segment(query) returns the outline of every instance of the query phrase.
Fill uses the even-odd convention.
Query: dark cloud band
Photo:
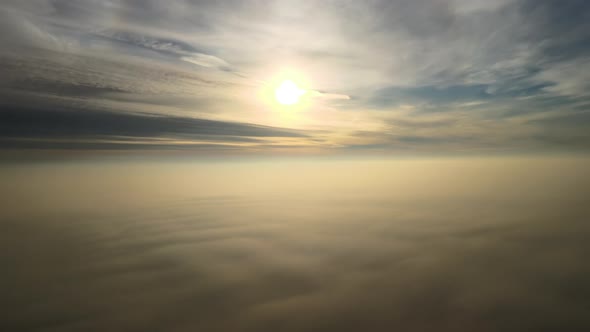
[[[66,109],[52,110],[32,108],[3,107],[0,111],[0,136],[3,148],[14,146],[28,147],[67,146],[67,143],[33,143],[40,140],[47,139],[73,140],[88,139],[99,140],[129,138],[134,139],[159,138],[175,140],[245,142],[254,142],[262,138],[284,138],[305,137],[306,135],[298,131],[286,129],[242,123],[217,121],[185,117],[132,113],[120,113],[92,110],[76,110]],[[131,148],[139,146],[134,144],[127,144],[118,146]],[[73,146],[79,147],[84,144],[71,142]],[[87,146],[91,148],[98,146],[90,142]],[[28,139],[33,141],[25,143],[21,142]],[[15,139],[22,141],[16,144]]]

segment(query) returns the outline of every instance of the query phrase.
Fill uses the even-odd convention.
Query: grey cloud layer
[[[4,148],[13,145],[17,148],[29,147],[36,148],[68,146],[68,142],[47,142],[42,139],[50,139],[73,140],[72,148],[83,149],[108,148],[117,148],[117,143],[112,142],[78,143],[74,142],[81,139],[108,140],[130,139],[135,140],[157,138],[178,141],[217,141],[230,143],[235,142],[259,142],[253,138],[286,137],[305,137],[305,135],[296,131],[284,129],[238,123],[216,121],[193,118],[126,113],[85,110],[58,110],[11,108],[4,108],[0,114],[0,138],[4,139]],[[154,149],[166,147],[165,143],[157,145],[149,141],[143,142],[145,147]],[[141,145],[122,143],[118,148],[126,149],[141,148]],[[179,148],[183,145],[169,144],[168,148]],[[185,145],[186,149],[193,145]],[[198,144],[193,147],[203,147]]]

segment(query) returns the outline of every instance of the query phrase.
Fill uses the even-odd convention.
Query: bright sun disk
[[[278,102],[283,105],[292,105],[297,103],[302,95],[305,94],[306,91],[298,87],[297,84],[290,80],[284,80],[275,90],[275,97]]]

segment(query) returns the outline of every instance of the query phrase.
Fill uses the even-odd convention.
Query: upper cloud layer
[[[0,81],[0,93],[9,100],[34,100],[58,107],[76,105],[81,108],[99,107],[111,111],[143,111],[155,114],[192,116],[227,121],[250,122],[261,125],[298,127],[323,131],[316,139],[332,147],[376,145],[396,149],[405,144],[377,138],[405,136],[411,128],[401,126],[435,111],[452,123],[460,113],[461,123],[470,123],[468,137],[487,142],[482,148],[493,146],[503,149],[511,145],[507,137],[524,139],[529,147],[541,148],[547,143],[535,138],[558,133],[538,124],[537,119],[576,115],[588,111],[587,74],[590,61],[590,5],[585,1],[572,0],[564,2],[520,0],[474,1],[342,1],[324,2],[308,1],[232,2],[200,1],[39,1],[34,2],[6,1],[0,7],[3,48],[0,52],[4,64]],[[276,77],[283,66],[305,78],[312,100],[310,108],[291,123],[285,122],[257,98],[259,91]],[[427,150],[432,140],[466,136],[465,126],[441,128],[413,141],[411,148],[418,142]],[[580,128],[559,121],[561,132],[570,130],[583,140]],[[372,131],[372,141],[356,141],[360,132]],[[396,128],[388,125],[394,120],[401,120]]]

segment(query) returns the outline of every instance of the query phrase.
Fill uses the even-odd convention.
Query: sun
[[[300,98],[306,93],[306,91],[298,87],[296,83],[291,80],[284,80],[275,90],[275,98],[277,102],[283,105],[293,105],[299,102]]]

